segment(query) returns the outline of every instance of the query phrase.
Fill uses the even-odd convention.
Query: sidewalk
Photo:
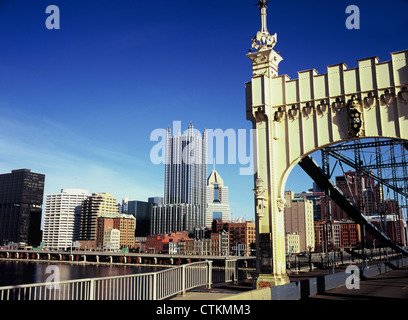
[[[234,295],[254,290],[252,284],[252,280],[248,280],[244,283],[237,284],[225,283],[220,283],[214,284],[212,288],[210,289],[205,288],[205,286],[193,289],[182,295],[178,295],[169,299],[170,300],[207,300],[234,299]],[[318,277],[330,275],[334,273],[345,273],[348,264],[336,266],[333,270],[332,268],[326,269],[317,269],[307,272],[300,272],[297,274],[288,274],[291,283],[298,282]],[[367,261],[368,270],[372,266],[378,265],[380,263],[384,263],[384,260],[376,260],[372,261]],[[355,265],[359,267],[365,266],[365,263],[361,263],[361,261],[356,261]],[[392,263],[392,259],[391,258],[387,264]]]
[[[214,284],[211,289],[207,289],[205,286],[193,289],[189,291],[183,295],[178,295],[168,300],[218,300],[226,298],[233,298],[234,295],[247,291],[253,290],[252,284],[248,282],[242,284],[220,283]]]

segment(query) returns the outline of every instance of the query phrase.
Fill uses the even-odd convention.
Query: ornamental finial
[[[252,48],[254,48],[259,51],[268,49],[272,49],[275,45],[277,41],[277,34],[275,33],[274,35],[270,35],[267,29],[266,14],[267,16],[266,11],[267,7],[266,4],[271,1],[263,0],[259,0],[259,2],[255,5],[259,6],[261,19],[261,30],[257,32],[256,36],[252,40]]]

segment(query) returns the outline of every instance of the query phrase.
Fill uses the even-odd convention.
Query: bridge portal
[[[408,140],[408,50],[391,53],[391,61],[380,62],[376,56],[358,60],[358,67],[349,69],[344,63],[328,66],[326,74],[320,74],[314,69],[298,72],[298,79],[291,79],[286,75],[278,75],[278,66],[283,58],[273,49],[277,42],[277,35],[268,34],[266,20],[266,1],[260,1],[261,28],[252,41],[252,51],[247,55],[251,60],[253,73],[251,81],[246,84],[246,116],[254,128],[254,163],[257,169],[254,177],[255,211],[257,234],[257,266],[258,274],[257,287],[281,285],[289,282],[286,272],[285,255],[284,206],[284,190],[287,177],[294,166],[304,157],[320,149],[333,144],[360,138],[372,138],[379,137]]]

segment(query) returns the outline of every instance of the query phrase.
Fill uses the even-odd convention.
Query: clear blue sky
[[[58,192],[63,188],[84,188],[92,192],[112,192],[119,201],[123,197],[140,200],[163,195],[164,166],[150,162],[150,150],[157,142],[149,140],[152,130],[172,126],[173,121],[180,121],[184,130],[191,121],[197,129],[250,129],[250,124],[245,118],[244,83],[251,80],[251,62],[246,56],[253,37],[260,28],[259,11],[254,0],[219,1],[211,0],[194,1],[84,0],[0,0],[0,172],[5,173],[17,168],[27,168],[46,175],[46,193]],[[280,73],[297,79],[297,71],[313,68],[324,74],[328,65],[345,62],[349,68],[356,67],[358,59],[376,56],[382,61],[390,60],[390,52],[408,49],[408,0],[387,1],[271,1],[268,5],[268,30],[279,35],[276,48],[284,59],[280,64]],[[233,217],[253,218],[253,177],[238,175],[241,165],[221,164],[216,167],[230,191],[230,204]],[[299,192],[311,188],[312,182],[297,167],[290,177],[286,188]],[[345,25],[346,17],[345,9],[352,3],[360,8],[360,30],[348,30]],[[48,30],[44,24],[48,16],[44,11],[48,5],[57,5],[60,10],[60,30]]]

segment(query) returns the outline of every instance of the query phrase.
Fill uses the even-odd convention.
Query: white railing
[[[76,280],[34,284],[0,287],[0,300],[161,300],[180,293],[184,293],[188,290],[196,287],[206,285],[209,289],[212,284],[212,261],[204,261],[184,265],[156,272],[140,274],[99,278],[92,278]]]
[[[225,282],[230,282],[237,283],[238,279],[238,269],[237,260],[233,259],[231,259],[225,261]]]

